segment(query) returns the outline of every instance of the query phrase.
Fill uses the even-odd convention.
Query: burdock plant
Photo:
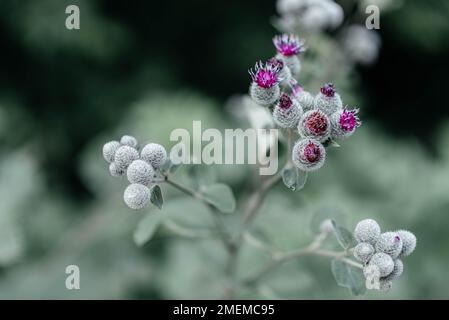
[[[339,286],[348,287],[354,295],[363,293],[366,288],[387,291],[391,289],[393,282],[403,273],[404,265],[401,259],[412,252],[416,245],[416,238],[411,232],[402,230],[382,233],[378,223],[370,218],[358,223],[353,233],[336,222],[332,217],[320,220],[320,227],[309,245],[292,251],[284,252],[267,243],[252,233],[250,228],[257,217],[265,197],[274,186],[282,181],[287,188],[285,192],[302,190],[309,175],[323,167],[328,159],[326,149],[339,146],[339,141],[350,137],[361,124],[357,115],[358,109],[350,109],[344,105],[335,85],[326,82],[316,94],[307,91],[296,81],[301,65],[298,55],[304,52],[304,41],[291,34],[283,34],[273,38],[276,51],[275,56],[265,62],[257,62],[249,72],[251,76],[249,95],[253,101],[272,115],[273,121],[285,138],[286,163],[274,176],[260,176],[260,182],[238,206],[230,187],[224,184],[215,184],[202,188],[193,189],[178,182],[174,177],[178,164],[168,156],[165,147],[156,143],[150,143],[140,148],[137,139],[126,134],[120,140],[106,143],[103,148],[104,159],[109,163],[111,176],[127,178],[129,184],[124,191],[123,198],[126,205],[133,210],[138,210],[152,204],[163,211],[164,200],[160,185],[165,184],[175,188],[202,203],[209,210],[215,224],[212,228],[199,231],[162,218],[160,214],[150,214],[139,227],[134,239],[140,245],[149,241],[161,224],[165,224],[171,232],[181,237],[192,238],[217,238],[223,245],[227,254],[227,262],[224,270],[227,280],[223,288],[224,298],[232,298],[242,289],[258,286],[264,278],[285,262],[302,256],[315,255],[331,258],[331,270]],[[255,266],[252,274],[242,279],[237,277],[242,247],[252,245],[269,254],[272,258],[265,266]],[[240,225],[226,225],[222,214],[235,212],[237,207],[241,216]],[[336,251],[323,248],[324,241],[333,236],[342,249]]]

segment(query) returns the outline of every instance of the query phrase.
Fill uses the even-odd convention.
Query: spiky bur
[[[376,221],[372,219],[366,219],[361,221],[356,225],[354,233],[354,236],[358,242],[366,242],[374,246],[379,238],[381,231],[380,227]]]
[[[309,92],[304,90],[301,85],[299,85],[297,81],[295,79],[291,79],[290,83],[289,84],[293,95],[298,101],[302,108],[304,112],[312,110],[314,107],[314,96],[309,93]]]
[[[143,160],[134,160],[129,166],[127,170],[127,178],[130,183],[134,183],[141,184],[147,186],[151,183],[154,175],[154,169],[150,164]]]
[[[280,65],[275,65],[268,63],[264,64],[259,61],[254,68],[249,70],[252,79],[252,83],[250,87],[250,95],[253,100],[258,104],[262,106],[269,106],[276,102],[280,95],[279,81],[283,80],[279,77]]]
[[[382,252],[378,252],[373,255],[369,261],[368,265],[373,265],[377,267],[378,268],[380,277],[385,277],[392,273],[392,272],[394,268],[394,263],[393,259],[389,255]]]
[[[415,249],[417,240],[415,235],[409,231],[405,230],[400,230],[395,232],[398,234],[402,241],[402,249],[400,253],[401,258],[402,257],[410,255]]]
[[[385,253],[389,255],[394,259],[396,259],[399,255],[401,253],[403,244],[401,238],[398,233],[392,232],[385,232],[380,235],[378,240],[376,243],[375,247],[377,252],[381,252]]]
[[[278,76],[280,80],[279,82],[286,88],[289,84],[292,78],[292,74],[289,68],[282,60],[275,57],[273,57],[267,61],[267,65],[268,64],[278,69]]]
[[[357,115],[359,111],[359,109],[350,110],[346,109],[341,109],[334,113],[331,117],[331,122],[332,126],[331,135],[333,139],[343,139],[347,138],[352,135],[355,131],[361,124],[361,123]]]
[[[320,169],[323,165],[325,161],[326,155],[326,151],[323,145],[318,141],[314,139],[307,138],[297,141],[293,148],[292,153],[292,160],[296,167],[304,171],[314,171]]]
[[[383,280],[392,281],[398,278],[402,275],[404,268],[404,266],[402,260],[398,259],[394,260],[394,267],[392,272],[387,276],[380,279]]]
[[[109,171],[111,175],[111,176],[115,177],[119,177],[123,175],[125,172],[126,171],[122,169],[117,166],[115,162],[111,162],[109,166]]]
[[[273,43],[276,48],[277,52],[276,58],[282,60],[288,67],[293,75],[297,75],[300,71],[301,65],[297,55],[305,51],[304,46],[304,41],[299,39],[297,35],[291,34],[284,34],[273,37]]]
[[[300,118],[302,114],[302,108],[296,100],[291,98],[288,94],[285,93],[281,95],[279,100],[275,106],[273,110],[273,119],[277,125],[283,128],[295,128],[297,125]]]
[[[128,135],[123,135],[120,141],[120,142],[122,145],[126,145],[135,148],[137,148],[138,144],[138,142],[136,138],[132,136]]]
[[[132,209],[137,210],[144,208],[149,202],[151,193],[149,188],[141,184],[134,183],[129,185],[124,192],[124,201],[128,207]]]
[[[371,244],[362,242],[362,243],[357,244],[354,250],[353,254],[356,259],[364,264],[368,262],[375,252],[374,248]]]
[[[114,157],[117,150],[121,145],[120,144],[118,141],[112,141],[105,143],[102,150],[104,159],[109,163],[115,162],[114,161]]]
[[[141,158],[145,161],[149,163],[154,169],[158,169],[166,162],[167,158],[167,153],[165,149],[162,145],[154,143],[151,143],[144,146],[141,151]]]
[[[135,160],[139,159],[139,154],[137,150],[129,146],[125,145],[120,147],[119,147],[115,153],[114,160],[115,163],[118,168],[122,170],[126,170],[129,165]]]
[[[379,281],[379,290],[385,293],[389,292],[392,288],[393,284],[391,280],[381,279]]]
[[[320,93],[316,95],[314,103],[315,107],[319,109],[329,116],[343,108],[343,104],[340,95],[336,92],[333,84],[331,83],[326,84],[320,89]]]
[[[323,142],[328,139],[330,135],[331,127],[330,121],[328,117],[325,113],[320,110],[310,110],[305,113],[299,122],[298,126],[298,130],[301,136],[305,138],[313,138],[321,142]]]

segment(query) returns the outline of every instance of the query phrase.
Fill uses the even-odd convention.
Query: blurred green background
[[[96,298],[220,298],[222,288],[223,250],[217,241],[190,241],[174,238],[161,231],[152,242],[138,249],[131,236],[139,220],[157,209],[134,213],[125,206],[121,196],[127,182],[111,178],[101,154],[103,142],[133,133],[141,142],[152,141],[170,146],[169,134],[173,128],[191,128],[193,120],[202,120],[205,127],[232,128],[240,126],[225,109],[229,96],[246,93],[249,81],[247,70],[256,61],[273,55],[271,39],[277,32],[270,22],[276,14],[275,1],[192,1],[20,0],[2,0],[0,6],[0,38],[2,58],[0,62],[0,298],[59,298],[63,299]],[[282,186],[275,187],[263,207],[254,229],[282,249],[293,249],[308,243],[311,238],[310,221],[315,211],[326,208],[345,213],[347,225],[351,230],[359,219],[374,217],[384,230],[403,228],[413,231],[418,237],[417,251],[405,260],[405,273],[387,296],[373,291],[358,299],[449,299],[449,232],[449,112],[447,95],[449,63],[449,4],[444,0],[405,0],[400,8],[382,14],[380,34],[382,45],[378,60],[372,66],[354,67],[341,84],[345,100],[360,107],[363,125],[352,138],[330,152],[325,168],[310,176],[306,187],[301,193],[291,193]],[[239,293],[242,298],[294,298],[353,299],[347,290],[337,286],[332,277],[327,258],[310,257],[288,263],[269,277],[263,290]],[[176,215],[184,211],[193,225],[201,219],[202,212],[195,204],[169,189],[163,189],[167,199],[164,211]],[[227,167],[216,167],[217,179],[231,185],[238,198],[248,182],[248,170],[243,166]],[[243,250],[238,275],[247,275],[268,258],[261,253],[248,248]],[[81,30],[69,31],[65,28],[65,7],[75,3],[81,8]],[[65,289],[65,267],[71,264],[79,265],[81,272],[81,291]],[[189,183],[182,168],[178,175]]]

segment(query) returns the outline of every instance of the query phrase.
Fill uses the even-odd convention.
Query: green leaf
[[[337,224],[333,219],[332,223],[335,236],[340,245],[345,249],[348,249],[354,245],[355,245],[355,240],[351,232],[345,228],[338,225]]]
[[[160,209],[162,209],[163,202],[163,198],[162,194],[161,189],[158,185],[155,185],[151,190],[151,194],[150,199],[151,203],[156,206]]]
[[[137,227],[133,235],[134,241],[139,247],[150,241],[161,224],[163,220],[164,215],[160,213],[153,212],[148,214],[143,218],[139,222]]]
[[[352,294],[356,295],[360,295],[366,292],[365,279],[361,269],[357,268],[346,263],[338,259],[334,259],[331,263],[331,267],[332,273],[336,281],[339,286],[345,287],[351,290]]]
[[[307,172],[297,169],[299,168],[293,167],[295,168],[288,168],[283,170],[282,174],[282,178],[283,182],[287,187],[293,191],[297,191],[302,189],[304,187],[307,180]]]
[[[228,185],[224,184],[214,184],[203,188],[202,196],[207,202],[216,208],[220,211],[224,213],[232,213],[235,211],[236,203],[235,198],[231,189]]]

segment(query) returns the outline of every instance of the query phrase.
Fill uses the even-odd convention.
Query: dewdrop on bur
[[[331,117],[331,137],[334,139],[343,139],[347,138],[352,135],[355,131],[358,126],[362,125],[357,115],[359,111],[358,109],[350,110],[345,109],[341,109],[334,113]]]
[[[297,55],[305,51],[304,46],[304,41],[300,40],[296,35],[292,34],[283,34],[277,36],[273,38],[273,44],[275,45],[277,52],[276,58],[282,60],[287,66],[290,70],[293,75],[297,75],[300,71],[301,67],[300,61]]]
[[[381,252],[385,253],[389,255],[394,259],[398,257],[401,252],[403,244],[401,239],[398,233],[392,232],[385,232],[380,235],[378,240],[376,243],[375,247],[377,251],[377,252]]]
[[[132,136],[128,135],[123,135],[120,141],[120,142],[122,145],[126,145],[135,148],[137,148],[138,144],[138,142],[136,138]]]
[[[356,225],[354,233],[354,236],[358,242],[366,242],[372,244],[370,245],[375,245],[377,241],[379,238],[381,232],[380,227],[376,221],[372,219],[366,219],[361,221]]]
[[[396,232],[398,234],[402,241],[402,249],[400,253],[401,257],[410,255],[415,249],[417,240],[415,235],[409,231],[404,230],[400,230]]]
[[[153,168],[150,164],[143,160],[134,160],[129,166],[127,170],[127,176],[128,180],[130,183],[134,183],[141,184],[147,186],[149,185],[153,178],[154,172]]]
[[[296,167],[304,171],[314,171],[320,169],[323,165],[325,161],[326,156],[326,152],[324,147],[319,141],[312,139],[302,139],[297,142],[294,146],[292,152],[292,160]]]
[[[141,184],[131,184],[124,190],[124,201],[129,208],[136,210],[144,208],[149,202],[151,193],[149,188]]]
[[[304,113],[298,124],[298,130],[300,134],[303,138],[313,138],[321,142],[323,142],[329,138],[331,130],[331,126],[330,121],[326,114],[319,110],[311,110]]]
[[[279,76],[279,66],[268,63],[264,64],[261,61],[255,64],[254,70],[250,69],[249,72],[252,78],[252,82],[250,88],[250,95],[253,100],[258,104],[262,106],[269,106],[275,103],[279,99],[280,93],[279,82],[282,80]]]
[[[336,92],[332,83],[327,83],[320,89],[320,93],[316,95],[314,103],[315,107],[319,109],[329,116],[343,108],[343,104],[339,94]]]
[[[353,254],[356,259],[364,264],[368,262],[375,252],[374,248],[371,244],[367,243],[359,243],[354,249],[354,250]]]
[[[115,162],[119,169],[126,170],[127,167],[135,160],[139,159],[139,155],[137,150],[129,146],[124,145],[118,148],[115,154]]]
[[[111,176],[115,177],[119,177],[122,176],[125,172],[125,171],[117,166],[115,162],[112,162],[109,167],[109,169]]]
[[[387,254],[380,252],[373,254],[368,264],[376,266],[378,268],[380,277],[385,277],[392,273],[392,272],[394,268],[394,262],[392,258]]]
[[[103,151],[102,149],[104,159],[108,162],[111,163],[114,161],[114,157],[117,150],[121,145],[120,144],[118,141],[110,141],[103,146]]]
[[[302,114],[302,109],[298,102],[290,97],[289,95],[284,93],[280,98],[278,102],[275,106],[273,112],[273,118],[277,125],[283,128],[295,128],[297,125],[300,118]]]
[[[150,144],[145,145],[141,151],[141,158],[149,163],[154,169],[158,169],[166,162],[167,158],[167,153],[165,149],[162,145],[154,143],[150,143]]]

